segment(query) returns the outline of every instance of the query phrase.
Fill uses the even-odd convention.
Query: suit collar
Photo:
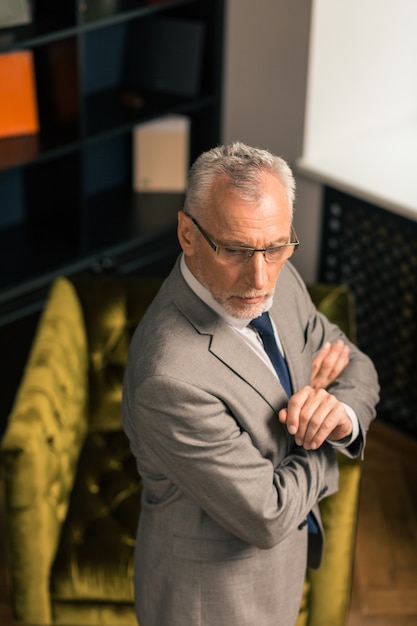
[[[182,275],[180,268],[180,257],[179,257],[168,279],[168,287],[170,296],[174,304],[182,314],[195,328],[201,334],[213,334],[217,326],[220,317],[206,304],[198,297],[187,283]]]

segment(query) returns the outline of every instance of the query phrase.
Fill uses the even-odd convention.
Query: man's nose
[[[247,262],[247,269],[249,273],[253,287],[260,289],[264,287],[267,282],[268,276],[266,267],[267,263],[264,256],[264,253],[260,251],[256,251],[253,255]]]

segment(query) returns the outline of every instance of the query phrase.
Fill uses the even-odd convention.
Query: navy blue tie
[[[271,321],[268,312],[264,312],[260,317],[256,318],[250,322],[249,326],[257,330],[262,340],[265,351],[272,363],[282,385],[288,397],[293,394],[292,385],[287,364],[285,359],[278,347],[273,330]],[[309,512],[307,519],[309,532],[314,534],[318,533],[318,526],[313,514]]]
[[[288,369],[287,364],[284,357],[279,350],[274,334],[270,318],[268,312],[264,312],[260,317],[256,318],[250,322],[249,326],[257,330],[261,338],[265,350],[274,367],[280,381],[288,397],[292,395],[293,391]]]

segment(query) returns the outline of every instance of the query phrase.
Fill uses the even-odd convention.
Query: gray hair
[[[248,146],[241,142],[235,142],[228,145],[219,146],[201,154],[196,160],[189,171],[187,188],[184,205],[184,211],[191,216],[208,208],[214,181],[220,177],[225,177],[242,199],[249,202],[259,200],[262,195],[262,174],[267,173],[275,175],[283,184],[286,189],[290,211],[292,216],[295,197],[295,182],[293,174],[286,161],[266,150]]]

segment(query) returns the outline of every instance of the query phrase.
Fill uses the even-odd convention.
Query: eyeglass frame
[[[262,252],[266,262],[271,263],[275,263],[281,260],[273,261],[267,259],[266,254],[268,250],[273,250],[292,247],[294,252],[296,251],[300,243],[293,225],[291,223],[291,235],[296,241],[276,246],[271,246],[261,249],[257,249],[245,246],[233,245],[226,245],[216,244],[209,236],[194,217],[184,211],[185,215],[189,217],[197,228],[203,237],[215,253],[219,254],[219,248],[234,248],[251,252],[244,262],[247,262],[254,256],[255,252]]]

